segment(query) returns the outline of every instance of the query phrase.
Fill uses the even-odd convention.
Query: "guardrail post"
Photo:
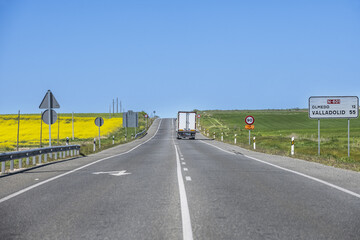
[[[71,150],[70,153],[71,156],[73,156],[73,150]]]
[[[53,153],[55,154],[55,160],[57,160],[57,152]]]
[[[29,165],[29,157],[27,157],[26,160],[26,165]]]
[[[14,169],[14,160],[10,160],[10,171],[13,171]]]
[[[1,173],[5,173],[5,162],[2,162],[1,167]]]
[[[44,156],[44,162],[47,162],[47,155],[49,154],[45,153]]]
[[[36,165],[36,156],[33,156],[32,160],[32,164],[35,165]]]
[[[22,160],[24,159],[21,158],[17,160],[20,162],[18,162],[19,164],[19,169],[23,168],[22,167]]]
[[[40,153],[38,163],[39,164],[43,163],[42,162],[42,155]]]

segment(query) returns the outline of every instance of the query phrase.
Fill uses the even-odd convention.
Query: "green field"
[[[272,154],[290,156],[291,142],[291,137],[295,137],[295,153],[294,157],[317,162],[337,167],[360,171],[360,119],[354,119],[350,120],[350,159],[347,154],[348,150],[348,123],[347,119],[327,119],[321,120],[321,149],[320,156],[318,156],[318,120],[309,119],[307,110],[301,110],[290,110],[220,110],[198,111],[202,116],[200,122],[203,133],[204,129],[210,132],[210,138],[216,133],[216,140],[220,140],[221,133],[224,133],[224,141],[230,143],[234,144],[234,134],[237,134],[237,145],[249,149],[253,147],[249,145],[249,130],[245,130],[245,124],[244,120],[247,115],[252,115],[255,119],[255,129],[251,131],[251,137],[256,136],[256,151],[264,152]]]

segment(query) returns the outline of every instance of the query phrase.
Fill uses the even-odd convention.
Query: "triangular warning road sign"
[[[59,104],[50,90],[48,90],[48,92],[46,94],[39,107],[41,109],[48,109],[49,107],[49,97],[50,99],[50,108],[60,108],[60,106]]]

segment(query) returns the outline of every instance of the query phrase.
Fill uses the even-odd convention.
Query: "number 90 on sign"
[[[245,123],[249,125],[252,125],[253,124],[255,120],[254,121],[254,117],[249,115],[249,117],[248,115],[245,119]]]

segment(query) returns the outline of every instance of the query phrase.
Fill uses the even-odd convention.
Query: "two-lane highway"
[[[154,136],[143,142],[138,146],[123,152],[118,147],[111,150],[106,158],[95,159],[89,164],[68,172],[50,181],[44,179],[44,183],[21,192],[17,189],[14,196],[0,202],[0,239],[200,239],[360,239],[360,198],[296,174],[250,159],[240,154],[233,154],[219,149],[211,145],[212,141],[198,136],[196,140],[176,140],[174,119],[158,120],[152,127],[156,129]],[[21,174],[0,179],[0,185],[6,178],[11,179],[21,178]],[[26,174],[40,170],[29,170]],[[47,167],[42,167],[45,173]]]

